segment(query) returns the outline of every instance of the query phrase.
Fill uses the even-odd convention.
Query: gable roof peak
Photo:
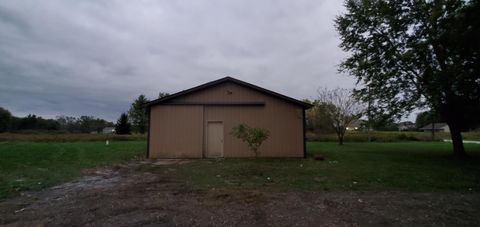
[[[211,87],[225,82],[232,82],[239,85],[258,91],[265,94],[270,95],[288,102],[301,106],[306,109],[312,107],[312,105],[290,97],[268,90],[260,87],[229,76],[224,77],[195,87],[178,92],[146,103],[147,106],[155,105],[156,104],[160,104],[164,102],[183,95],[191,93]]]

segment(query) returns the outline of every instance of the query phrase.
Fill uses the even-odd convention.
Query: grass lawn
[[[361,131],[347,131],[345,135],[344,142],[365,142],[369,141],[376,142],[394,142],[417,141],[435,141],[440,142],[446,139],[451,139],[450,133],[442,132],[436,132],[433,138],[431,132],[405,131],[373,131],[368,133]],[[330,142],[334,142],[338,141],[337,135],[334,133],[317,133],[309,131],[310,132],[306,132],[307,139],[314,141]],[[474,131],[472,132],[463,132],[462,136],[464,140],[475,140],[480,141],[480,131]]]
[[[63,133],[44,133],[39,132],[35,133],[0,133],[0,142],[89,142],[110,140],[111,141],[146,141],[146,135],[137,134],[129,135],[102,134]]]
[[[112,141],[109,146],[105,146],[105,142],[83,142],[63,143],[59,142],[37,143],[0,143],[0,199],[15,195],[20,191],[27,190],[36,190],[71,180],[81,175],[81,170],[85,168],[97,167],[132,159],[137,156],[144,157],[146,150],[146,141]]]
[[[164,173],[185,183],[195,189],[205,190],[218,189],[250,189],[283,191],[288,190],[379,190],[424,191],[452,190],[459,191],[480,191],[480,145],[466,144],[467,153],[472,157],[468,160],[457,160],[452,157],[451,144],[440,142],[361,143],[348,143],[342,146],[326,142],[308,142],[308,159],[270,158],[259,158],[212,160],[193,160],[189,163],[172,166],[146,166],[145,171]],[[114,141],[108,147],[102,142],[81,142],[65,143],[61,142],[23,143],[16,142],[0,143],[0,199],[12,196],[23,190],[36,190],[71,180],[83,174],[82,169],[108,165],[145,156],[146,141]],[[324,161],[313,160],[313,155],[321,155],[325,157]]]
[[[308,146],[309,159],[283,159],[277,158],[241,159],[228,159],[216,161],[208,160],[201,160],[178,166],[175,172],[178,177],[197,189],[227,188],[232,189],[238,188],[247,189],[278,190],[365,190],[438,191],[445,190],[468,191],[480,191],[480,145],[465,144],[467,151],[472,157],[468,160],[457,160],[452,157],[451,144],[439,142],[366,143],[351,143],[340,146],[334,143],[310,142]],[[321,155],[325,157],[324,161],[313,160],[313,155]]]

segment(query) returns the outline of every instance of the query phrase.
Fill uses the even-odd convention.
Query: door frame
[[[207,120],[206,122],[205,120],[204,135],[204,144],[205,144],[203,152],[203,158],[208,158],[206,154],[207,154],[208,146],[208,124],[211,123],[221,123],[222,125],[222,129],[223,136],[222,134],[223,139],[222,144],[222,156],[219,158],[223,158],[224,156],[224,147],[225,149],[224,142],[225,138],[224,125],[224,121],[220,120]]]

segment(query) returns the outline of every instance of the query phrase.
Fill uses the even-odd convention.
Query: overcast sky
[[[114,121],[122,111],[127,111],[131,102],[141,93],[153,100],[160,91],[172,93],[226,76],[231,76],[298,99],[315,97],[319,86],[353,88],[355,79],[337,73],[337,66],[346,55],[338,46],[339,38],[333,26],[333,18],[343,11],[342,1],[337,0],[235,1],[159,1],[115,1],[111,0],[71,1],[51,1],[1,0],[0,5],[0,105],[19,117],[31,113],[46,117],[91,115]]]

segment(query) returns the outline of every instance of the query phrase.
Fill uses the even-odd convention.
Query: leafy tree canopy
[[[425,111],[417,114],[415,123],[418,128],[424,127],[425,126],[431,123],[434,123],[445,122],[445,121],[442,116],[441,117],[438,113],[434,113],[433,111]]]
[[[398,131],[398,126],[396,123],[396,119],[392,118],[391,116],[379,114],[375,114],[377,115],[372,115],[368,120],[367,122],[368,126],[375,130],[380,131]]]
[[[336,19],[336,27],[341,36],[341,47],[351,55],[340,64],[340,70],[355,76],[363,88],[357,89],[356,94],[359,98],[371,104],[373,108],[380,112],[399,117],[418,107],[430,107],[445,118],[450,128],[455,152],[463,156],[464,152],[460,131],[467,129],[475,121],[479,121],[480,109],[480,41],[480,0],[463,1],[459,0],[414,1],[409,0],[345,0],[347,12]]]
[[[334,132],[333,123],[331,119],[329,118],[327,108],[329,108],[329,106],[325,104],[321,103],[317,100],[311,101],[307,99],[308,100],[302,100],[307,103],[312,104],[313,107],[306,110],[305,116],[306,118],[306,129],[309,131],[313,131],[321,133],[332,133]]]

